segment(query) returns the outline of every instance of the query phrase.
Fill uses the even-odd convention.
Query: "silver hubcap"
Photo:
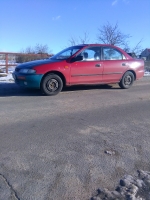
[[[124,81],[125,85],[130,85],[132,82],[132,77],[129,75],[125,77]]]
[[[58,81],[55,79],[51,79],[47,82],[46,86],[49,91],[53,92],[57,90],[59,85]]]

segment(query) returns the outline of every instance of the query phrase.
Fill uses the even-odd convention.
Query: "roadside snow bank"
[[[6,83],[10,82],[8,83],[14,82],[14,80],[12,76],[12,74],[15,69],[15,67],[14,66],[10,66],[8,69],[8,73],[6,73],[6,69],[2,67],[0,67],[0,82],[4,82],[3,83],[5,82]]]
[[[105,188],[101,190],[102,189],[98,189],[97,192],[97,193],[93,198],[92,196],[91,200],[150,200],[150,172],[139,170],[141,171],[137,171],[138,173],[138,177],[136,178],[130,175],[124,176],[124,178],[120,180],[120,182],[119,184],[114,191],[109,191],[109,190]]]
[[[12,73],[4,74],[6,73],[0,73],[0,82],[14,82],[14,80],[12,76]]]
[[[144,76],[150,76],[150,71],[145,71]]]

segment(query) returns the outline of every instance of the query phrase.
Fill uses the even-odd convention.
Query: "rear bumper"
[[[142,70],[139,70],[136,75],[136,80],[140,79],[144,76],[144,72],[146,71]]]
[[[14,79],[15,83],[22,87],[31,88],[40,88],[41,78],[42,80],[43,75],[36,74],[32,75],[31,74],[27,75],[16,73],[14,73],[12,74]]]

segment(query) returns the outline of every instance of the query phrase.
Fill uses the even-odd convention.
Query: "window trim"
[[[106,61],[118,61],[125,60],[126,59],[123,53],[117,49],[112,47],[102,47],[101,50],[101,60]],[[108,59],[104,59],[104,54],[103,50],[106,49],[112,49],[116,51],[122,55],[122,59],[117,60],[119,59],[112,60],[110,59],[106,60]]]

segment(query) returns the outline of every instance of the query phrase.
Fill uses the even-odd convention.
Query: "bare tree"
[[[69,45],[74,46],[80,44],[85,44],[89,42],[89,34],[86,32],[85,31],[83,37],[78,36],[80,37],[78,39],[73,37],[72,36],[70,40],[69,38]]]
[[[48,53],[48,46],[46,45],[36,44],[35,48],[34,52],[35,50],[35,53],[41,54],[45,54]]]
[[[78,44],[79,44],[77,39],[76,39],[73,37],[72,36],[70,40],[69,38],[69,44],[70,46],[74,46]]]
[[[16,62],[20,63],[34,60],[41,59],[49,57],[48,51],[48,47],[47,45],[37,44],[36,43],[35,47],[30,47],[32,46],[27,47],[26,49],[21,51],[21,54],[17,56],[16,61]]]
[[[133,47],[132,48],[127,45],[123,48],[124,50],[125,51],[129,53],[129,52],[136,55],[136,56],[142,54],[140,53],[144,50],[143,49],[141,46],[142,39]]]
[[[81,44],[85,44],[89,42],[89,35],[86,31],[81,39],[81,37],[79,37],[80,39]]]
[[[131,50],[132,53],[133,51],[136,55],[140,55],[143,50],[143,48],[141,46],[142,38]]]
[[[141,53],[142,49],[141,44],[142,40],[140,40],[132,49],[129,45],[129,43],[128,39],[132,37],[128,34],[125,34],[120,31],[117,23],[113,26],[108,22],[100,28],[97,30],[99,31],[98,36],[98,40],[103,43],[105,44],[109,44],[118,46],[122,48],[127,52],[131,52],[137,55],[139,55]]]
[[[124,34],[120,31],[118,27],[118,23],[117,23],[113,26],[108,22],[100,28],[97,30],[99,31],[98,36],[98,40],[103,43],[105,44],[109,44],[118,46],[122,46],[124,47],[128,46],[128,42],[127,39],[131,37],[129,34]]]
[[[34,49],[35,48],[30,46],[28,47],[24,50],[22,50],[22,52],[30,54],[34,54],[35,53]]]

